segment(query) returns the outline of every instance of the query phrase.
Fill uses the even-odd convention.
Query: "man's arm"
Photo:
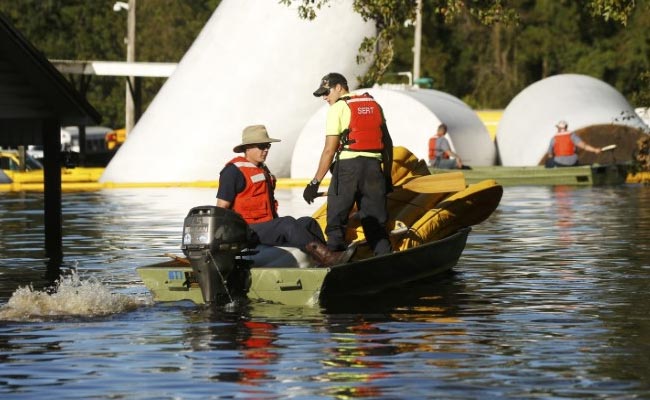
[[[230,209],[232,203],[229,201],[224,200],[217,198],[217,202],[216,205],[217,207],[226,208]]]
[[[386,183],[386,192],[389,193],[393,191],[392,180],[393,151],[393,142],[389,132],[386,124],[385,119],[381,127],[382,131],[382,141],[384,145],[384,148],[382,152],[382,166],[385,179]],[[383,118],[383,111],[382,116]]]
[[[331,165],[338,148],[339,144],[339,135],[327,135],[326,138],[323,150],[321,155],[316,173],[314,177],[319,182],[323,180],[329,169]]]
[[[319,182],[322,181],[330,168],[339,147],[342,132],[346,129],[349,124],[350,116],[349,118],[350,109],[344,100],[339,100],[329,107],[327,114],[325,133],[325,143],[322,151],[317,170],[314,176]]]
[[[462,168],[462,161],[458,154],[454,152],[450,149],[449,152],[455,159],[456,160],[456,164],[458,168]]]
[[[587,144],[587,143],[582,140],[581,139],[577,134],[573,133],[572,132],[571,137],[571,138],[575,145],[581,149],[598,154],[601,152],[600,148],[596,148]]]
[[[576,146],[584,150],[595,153],[596,154],[598,154],[602,151],[598,148],[596,148],[587,144],[583,141],[582,141]]]
[[[458,168],[462,168],[462,161],[458,155],[456,153],[451,150],[451,147],[449,142],[446,138],[443,143],[441,143],[442,146],[444,151],[449,158],[454,157],[456,161],[456,164]]]
[[[454,157],[456,161],[456,164],[457,168],[462,168],[463,165],[462,162],[461,158],[459,157],[457,153],[455,153],[450,150],[450,152]]]
[[[245,189],[246,183],[244,176],[236,166],[229,164],[220,172],[219,186],[217,194],[217,200],[216,207],[230,208],[235,200],[237,194]]]

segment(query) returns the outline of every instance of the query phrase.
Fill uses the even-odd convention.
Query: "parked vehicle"
[[[18,171],[22,170],[20,160],[19,154],[17,150],[0,150],[0,169],[10,171]],[[27,171],[38,170],[43,169],[43,165],[39,161],[28,154],[25,154],[25,170]]]
[[[116,152],[126,139],[127,135],[125,127],[120,129],[116,129],[105,134],[105,142],[107,150],[112,152]]]
[[[114,153],[108,150],[105,143],[105,137],[107,133],[112,131],[112,128],[103,126],[88,126],[85,131],[86,137],[85,159],[83,161],[84,166],[106,166]],[[77,126],[69,126],[62,129],[70,135],[70,140],[66,145],[66,149],[73,152],[80,153],[79,130]],[[62,139],[62,145],[64,144]]]
[[[44,156],[43,147],[42,145],[29,145],[26,151],[30,156],[39,161],[42,161]],[[71,141],[71,137],[70,133],[61,128],[61,151],[70,151]]]
[[[108,162],[114,153],[105,145],[105,138],[109,132],[115,132],[110,127],[96,126],[90,126],[86,128],[86,155],[84,164],[87,166],[105,166]],[[61,129],[61,151],[65,152],[80,153],[79,134],[78,126],[69,126]],[[44,154],[42,145],[29,145],[27,149],[27,154],[37,160],[42,161]]]
[[[0,149],[0,184],[13,183],[15,175],[38,175],[42,176],[43,166],[41,163],[26,153],[24,160],[25,165],[23,169],[19,153],[17,150]]]

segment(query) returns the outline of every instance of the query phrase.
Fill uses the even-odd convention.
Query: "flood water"
[[[454,273],[430,283],[415,285],[364,301],[355,301],[328,309],[261,304],[236,305],[219,309],[196,306],[188,302],[153,304],[134,268],[165,260],[164,252],[179,254],[182,220],[191,207],[214,203],[215,189],[132,189],[63,194],[65,270],[70,273],[55,293],[47,294],[43,254],[42,193],[0,194],[0,399],[37,398],[93,399],[320,398],[554,399],[650,399],[650,187],[629,185],[601,188],[541,187],[507,187],[498,210],[485,222],[475,227]],[[281,214],[306,215],[317,208],[303,203],[300,190],[280,190]]]

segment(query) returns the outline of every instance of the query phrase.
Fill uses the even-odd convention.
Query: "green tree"
[[[189,48],[221,0],[195,1],[169,0],[138,0],[137,11],[137,24],[136,57],[138,61],[157,62],[178,62]],[[166,78],[148,78],[142,79],[143,109],[146,109],[166,80]],[[126,36],[126,19],[122,20],[121,32]],[[123,112],[124,107],[120,107],[120,121],[124,121]],[[122,59],[126,58],[126,48],[124,47]]]
[[[562,0],[423,0],[423,13],[422,74],[434,77],[437,88],[453,93],[476,107],[503,107],[514,95],[532,82],[554,74],[566,72],[586,73],[610,81],[614,79],[619,89],[623,86],[619,74],[634,82],[639,82],[639,73],[631,79],[629,68],[625,67],[622,73],[615,56],[622,42],[621,32],[628,30],[638,34],[635,46],[640,49],[647,35],[634,29],[644,24],[635,22],[642,15],[647,15],[648,7],[645,0],[586,0],[582,2]],[[404,22],[414,17],[416,2],[395,0],[353,0],[354,10],[365,18],[377,21],[380,42],[365,41],[360,50],[362,57],[373,53],[377,60],[365,76],[358,78],[361,85],[368,86],[380,80],[387,71],[389,80],[395,72],[411,69],[412,28],[404,28]],[[330,0],[279,0],[284,4],[298,3],[300,17],[313,19],[319,9],[328,4]],[[637,61],[640,69],[648,70],[641,55]]]
[[[49,59],[79,60],[125,61],[126,13],[113,11],[114,0],[0,0],[0,11],[8,16],[17,29]],[[194,0],[190,2],[179,0],[138,0],[136,11],[136,61],[178,62],[194,40],[220,1],[216,0]],[[120,128],[124,123],[124,77],[86,76],[90,80],[86,96],[89,101],[103,116],[102,124]],[[142,85],[143,106],[148,105],[165,81],[161,78],[145,78]],[[82,76],[71,75],[67,77],[80,89]]]
[[[649,106],[650,54],[650,0],[584,0],[579,2],[567,0],[423,0],[422,14],[423,26],[421,61],[421,76],[433,77],[435,88],[455,95],[476,108],[503,108],[520,91],[535,81],[560,73],[584,73],[603,80],[613,85],[635,105]],[[123,61],[126,57],[126,14],[113,12],[114,0],[0,0],[0,9],[29,40],[50,59]],[[137,0],[137,61],[179,62],[221,0]],[[396,72],[412,70],[413,26],[404,26],[404,21],[414,19],[416,0],[353,0],[354,9],[364,18],[374,20],[381,33],[378,38],[367,38],[362,46],[359,57],[373,57],[374,63],[368,74],[359,79],[363,86],[385,81],[399,81]],[[120,128],[124,120],[124,78],[92,76],[86,97],[103,115],[103,124]],[[305,18],[314,18],[319,8],[326,6],[330,0],[269,0],[284,3],[297,3],[300,15]],[[145,108],[165,82],[164,78],[146,78],[142,80],[143,103]],[[69,79],[79,88],[82,77],[70,75]]]
[[[612,44],[614,55],[614,69],[611,73],[611,83],[624,93],[634,105],[650,107],[650,33],[648,29],[650,25],[650,0],[639,0],[639,4],[630,17],[627,29],[621,31],[617,37],[619,40]]]
[[[558,73],[578,73],[591,75],[613,85],[634,103],[643,105],[642,94],[647,85],[643,83],[643,73],[648,70],[647,45],[650,41],[650,35],[647,31],[649,14],[647,0],[640,1],[629,16],[625,24],[593,15],[591,10],[577,5],[573,1],[519,0],[508,3],[517,11],[516,23],[496,23],[485,25],[468,13],[463,13],[450,22],[446,22],[425,2],[423,13],[422,73],[434,78],[438,89],[454,94],[475,108],[503,108],[519,91],[536,81]],[[412,63],[411,47],[413,38],[413,28],[404,28],[395,43],[395,59],[388,72],[409,69]]]
[[[373,20],[377,28],[377,37],[369,37],[364,39],[360,47],[358,62],[364,61],[367,57],[371,57],[373,61],[367,73],[358,79],[361,86],[369,86],[380,80],[393,60],[394,52],[394,42],[407,20],[414,20],[416,14],[417,0],[353,0],[353,10],[360,14],[364,20]],[[451,21],[458,15],[467,10],[485,23],[491,23],[500,20],[508,20],[515,17],[515,13],[502,5],[500,0],[475,1],[471,0],[429,0],[428,3],[447,21]],[[289,5],[295,2],[299,3],[298,12],[302,18],[315,19],[317,10],[328,4],[331,0],[279,0],[279,2]]]

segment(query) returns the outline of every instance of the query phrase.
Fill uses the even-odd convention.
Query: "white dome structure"
[[[496,140],[502,166],[530,166],[539,165],[545,157],[551,139],[557,131],[555,125],[561,120],[568,121],[569,131],[581,131],[580,136],[593,146],[602,146],[608,144],[618,144],[617,154],[631,158],[633,144],[635,140],[624,138],[630,133],[623,133],[615,127],[631,128],[624,131],[641,133],[648,128],[638,116],[630,104],[616,89],[604,82],[589,76],[573,74],[564,74],[550,77],[532,84],[517,95],[505,109],[497,129]],[[589,136],[589,131],[599,138],[592,143]],[[619,156],[618,161],[624,161]]]
[[[467,105],[456,97],[443,92],[427,89],[416,89],[385,86],[358,90],[354,93],[369,92],[382,107],[394,145],[405,147],[420,159],[428,160],[428,142],[430,137],[434,135],[438,125],[444,122],[448,127],[448,138],[453,149],[466,165],[486,166],[494,165],[496,158],[496,150],[487,130],[475,112]],[[323,104],[309,120],[300,133],[292,157],[291,178],[312,178],[316,170],[319,157],[324,145],[326,117],[329,105],[320,99],[315,99]]]
[[[352,83],[367,70],[367,65],[356,65],[356,58],[359,46],[364,37],[376,34],[374,24],[363,20],[352,8],[352,0],[337,1],[319,11],[314,21],[300,20],[295,6],[289,7],[270,0],[223,0],[193,44],[105,170],[100,181],[122,183],[215,181],[224,164],[234,156],[233,147],[240,143],[243,127],[255,124],[266,124],[270,137],[282,139],[269,159],[269,166],[277,176],[289,176],[290,156],[299,131],[318,106],[311,93],[317,88],[321,78],[328,72],[337,71],[349,76]]]

